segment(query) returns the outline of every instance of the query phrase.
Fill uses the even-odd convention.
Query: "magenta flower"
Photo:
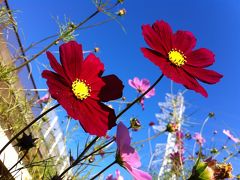
[[[116,141],[117,145],[117,149],[116,160],[119,165],[123,167],[133,176],[134,180],[151,180],[152,178],[149,174],[145,172],[138,169],[141,165],[140,159],[138,154],[136,150],[130,145],[131,141],[129,134],[128,129],[122,122],[120,122],[117,127]]]
[[[195,133],[193,137],[193,139],[195,139],[197,143],[201,146],[207,141],[202,137],[203,136],[199,133]]]
[[[47,103],[50,99],[50,93],[49,92],[47,93],[42,97],[36,101],[36,104]]]
[[[121,176],[120,171],[117,169],[115,173],[116,174],[116,178],[114,178],[112,174],[108,175],[106,179],[107,180],[124,180],[123,176]]]
[[[128,82],[130,86],[137,90],[138,93],[142,94],[147,90],[150,88],[150,83],[148,79],[141,79],[141,81],[138,77],[134,77],[134,79],[133,80],[129,79]],[[143,110],[144,108],[144,98],[149,98],[155,95],[155,90],[154,88],[150,90],[140,101],[140,103],[142,107]]]
[[[236,143],[240,143],[240,139],[234,137],[229,130],[225,130],[224,128],[223,132],[227,137]]]

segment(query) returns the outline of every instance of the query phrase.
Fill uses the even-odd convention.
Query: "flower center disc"
[[[186,57],[181,51],[174,49],[170,51],[169,50],[168,56],[170,61],[174,64],[179,67],[185,64],[186,60]]]
[[[91,91],[90,87],[86,84],[86,81],[82,81],[78,79],[76,79],[72,84],[72,90],[74,94],[77,98],[78,99],[83,100],[90,96],[90,91]]]

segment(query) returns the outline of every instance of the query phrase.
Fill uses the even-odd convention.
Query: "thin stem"
[[[106,170],[116,163],[116,160],[114,161],[106,167],[101,171],[98,173],[92,178],[89,180],[93,180],[101,174]]]
[[[134,143],[131,144],[134,145],[135,145],[143,143],[151,140],[158,137],[160,135],[166,132],[167,131],[164,131],[160,132],[148,138],[138,141]]]
[[[85,159],[89,157],[100,150],[104,148],[110,144],[116,139],[114,137],[113,139],[104,145],[97,149],[91,153],[85,156],[78,161],[80,162]]]
[[[51,43],[43,49],[38,53],[35,55],[30,59],[26,61],[19,66],[12,70],[13,71],[15,71],[20,69],[35,59],[50,48],[51,47],[57,43],[59,41],[65,37],[63,36],[60,37],[56,39]],[[76,26],[71,29],[72,30],[68,32],[70,33],[77,29],[89,20],[99,13],[100,11],[98,8],[97,11],[96,11],[80,23]]]
[[[78,157],[72,164],[59,175],[60,178],[64,176],[63,175],[73,167],[77,165],[81,160],[82,157],[90,148],[99,138],[100,137],[95,137],[87,146]]]
[[[56,104],[56,105],[50,108],[41,114],[26,126],[20,131],[10,139],[6,145],[0,150],[0,154],[5,150],[7,146],[13,142],[13,140],[14,140],[21,134],[36,122],[49,112],[51,111],[60,105],[61,104]]]
[[[116,119],[117,119],[123,114],[136,103],[140,101],[139,100],[143,98],[146,94],[158,84],[163,77],[165,75],[162,74],[155,82],[151,87],[137,98],[132,102],[124,109],[117,115]]]
[[[28,151],[29,150],[25,151],[25,152],[21,158],[7,171],[11,172],[12,169],[16,166],[17,166],[18,163],[22,161],[25,156],[27,155]]]

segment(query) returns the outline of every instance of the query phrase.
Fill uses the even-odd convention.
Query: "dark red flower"
[[[144,55],[147,58],[160,68],[162,70],[163,74],[177,83],[183,84],[187,89],[191,89],[201,94],[206,97],[208,96],[206,90],[199,84],[197,80],[209,84],[214,84],[218,82],[223,76],[215,71],[204,69],[211,65],[215,62],[214,54],[209,50],[205,48],[201,48],[196,50],[193,50],[196,44],[196,40],[194,36],[191,32],[187,31],[180,31],[180,30],[173,34],[171,27],[166,22],[162,21],[156,21],[152,26],[148,25],[143,25],[142,28],[143,35],[146,42],[151,48],[141,48]]]
[[[104,70],[104,66],[99,59],[93,54],[89,54],[84,61],[81,44],[74,41],[71,41],[60,46],[60,58],[61,64],[59,64],[53,55],[49,52],[47,52],[47,56],[50,62],[51,67],[55,72],[44,70],[42,76],[47,79],[47,83],[51,96],[58,101],[71,117],[79,121],[85,131],[93,135],[102,136],[106,135],[107,130],[111,129],[112,127],[116,125],[116,117],[113,109],[101,103],[107,101],[116,99],[122,96],[123,85],[121,80],[114,75],[110,75],[102,77],[102,74]]]

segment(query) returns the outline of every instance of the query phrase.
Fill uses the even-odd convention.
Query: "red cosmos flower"
[[[187,31],[178,31],[175,33],[173,33],[171,27],[166,22],[162,21],[156,21],[152,26],[148,25],[142,25],[142,31],[143,35],[146,42],[151,48],[141,48],[144,55],[147,58],[160,68],[162,70],[163,74],[177,83],[183,84],[187,89],[191,89],[201,94],[206,97],[208,96],[206,90],[199,84],[197,80],[199,80],[204,83],[213,84],[217,83],[223,76],[215,71],[203,69],[211,65],[215,62],[214,55],[211,51],[205,48],[201,48],[196,50],[193,50],[196,44],[196,40],[194,36],[191,32]]]
[[[47,52],[47,56],[50,62],[51,67],[55,72],[44,70],[42,76],[47,79],[47,83],[51,96],[58,101],[71,117],[79,121],[85,131],[93,135],[102,136],[106,135],[107,130],[111,129],[115,125],[116,117],[113,109],[110,108],[102,103],[107,101],[116,99],[122,96],[123,85],[121,80],[114,75],[110,75],[102,77],[102,74],[104,70],[104,66],[99,59],[93,54],[89,54],[84,61],[81,44],[74,41],[71,41],[60,46],[60,58],[61,64],[59,64],[53,55],[49,52]]]

